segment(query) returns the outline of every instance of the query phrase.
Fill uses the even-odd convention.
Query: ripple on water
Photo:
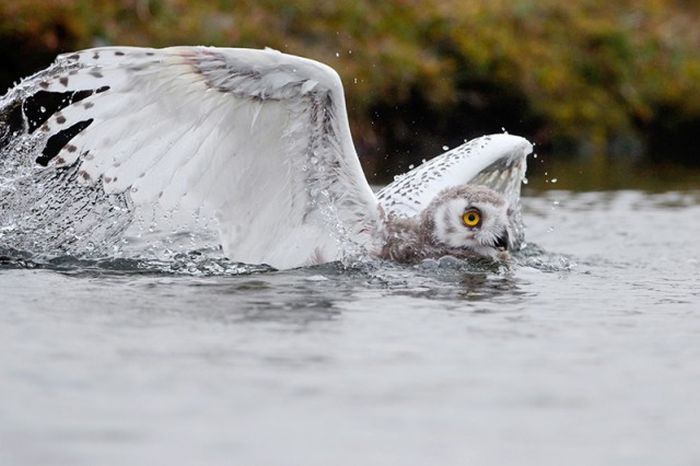
[[[0,269],[33,269],[40,268],[78,275],[96,273],[131,274],[170,274],[188,276],[230,276],[272,272],[277,270],[267,265],[246,264],[232,261],[223,256],[220,248],[199,249],[185,253],[175,253],[166,258],[138,257],[114,257],[86,258],[69,255],[55,255],[37,254],[12,248],[0,247]],[[446,282],[453,282],[470,273],[482,273],[500,275],[507,274],[513,267],[524,266],[547,272],[560,272],[569,270],[575,265],[569,257],[547,252],[533,244],[527,244],[522,250],[515,254],[510,262],[498,262],[487,259],[463,259],[447,256],[437,259],[428,259],[416,264],[399,264],[373,258],[351,258],[346,261],[305,268],[308,272],[323,271],[351,275],[362,274],[372,283],[394,287],[407,282],[407,277]],[[314,275],[306,278],[310,281],[323,281],[324,275]]]

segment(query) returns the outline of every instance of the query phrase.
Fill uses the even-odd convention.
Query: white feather
[[[163,50],[117,47],[87,50],[59,57],[44,89],[61,92],[110,87],[68,107],[48,122],[51,133],[91,118],[93,123],[70,141],[71,152],[64,147],[52,165],[70,165],[80,158],[83,183],[101,183],[108,193],[129,191],[135,205],[158,203],[164,207],[204,208],[215,213],[221,226],[221,240],[227,255],[236,260],[285,268],[310,264],[318,260],[337,260],[344,252],[338,245],[346,242],[367,243],[379,227],[379,207],[362,171],[351,140],[340,79],[332,69],[317,62],[272,51],[194,47],[176,47]],[[336,231],[348,232],[348,238],[334,238]]]

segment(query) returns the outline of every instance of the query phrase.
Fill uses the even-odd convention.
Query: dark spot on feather
[[[94,53],[92,58],[96,60],[99,59],[100,55],[99,57],[99,52],[96,52]]]
[[[148,56],[152,56],[155,54],[152,52],[146,52],[146,55]]]
[[[80,170],[78,174],[86,181],[91,179],[90,175],[85,171],[84,170]]]
[[[61,157],[57,157],[56,159],[56,163],[60,165],[64,164],[65,163],[65,159]]]
[[[41,131],[44,132],[48,132],[50,129],[48,125],[49,124],[44,123],[40,128]]]
[[[97,90],[87,90],[59,92],[53,92],[41,90],[32,95],[26,97],[22,103],[22,110],[26,118],[27,124],[27,131],[30,135],[38,128],[47,131],[43,126],[48,120],[53,115],[70,105],[78,102],[92,95],[97,92],[102,92],[102,89],[110,89],[106,86]]]
[[[104,77],[102,73],[101,73],[99,69],[94,69],[89,72],[89,74],[92,76],[98,78],[102,78]]]
[[[78,70],[71,70],[70,72],[69,70],[69,75],[76,75],[78,74]]]
[[[57,123],[62,124],[66,122],[66,118],[64,116],[60,115],[56,117],[56,119]]]
[[[66,144],[78,134],[90,125],[93,121],[93,118],[76,123],[70,127],[60,131],[48,138],[46,145],[42,151],[42,155],[36,158],[36,163],[42,166],[47,166],[49,162],[53,159]]]
[[[41,88],[47,89],[50,85],[50,83],[46,81],[41,81],[39,84]]]
[[[104,179],[104,181],[106,184],[112,182],[112,178],[108,176],[105,176]]]
[[[84,104],[84,108],[87,109],[92,108],[94,105],[95,104],[91,102],[87,102]]]
[[[59,79],[59,82],[65,87],[69,86],[68,85],[68,78],[64,76]]]
[[[77,148],[75,145],[69,144],[65,146],[65,149],[69,152],[74,152],[78,149]]]
[[[118,56],[122,56],[125,55],[124,52],[119,51],[115,51],[114,54],[114,55]]]

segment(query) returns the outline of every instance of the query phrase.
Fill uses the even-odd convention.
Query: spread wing
[[[527,155],[532,152],[532,144],[522,137],[506,134],[495,134],[477,138],[444,153],[432,159],[401,176],[377,193],[377,197],[385,212],[390,215],[412,217],[419,214],[439,192],[445,189],[466,184],[485,185],[503,194],[510,204],[512,240],[516,247],[523,240],[523,230],[520,218],[520,187],[525,175]]]
[[[364,176],[351,139],[341,82],[336,72],[320,63],[270,50],[177,47],[162,49],[112,47],[92,49],[60,56],[52,66],[19,84],[4,100],[22,103],[22,130],[0,136],[0,144],[39,143],[34,163],[57,169],[73,168],[76,174],[67,182],[93,186],[107,193],[128,193],[134,205],[156,203],[164,208],[205,208],[218,217],[225,254],[235,260],[286,268],[335,259],[344,252],[338,248],[349,238],[360,244],[370,237],[379,220],[378,204]],[[58,111],[48,116],[30,108],[39,93],[62,98]]]

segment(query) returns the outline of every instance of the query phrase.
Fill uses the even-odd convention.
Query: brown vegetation
[[[105,44],[164,46],[180,44],[256,47],[268,46],[323,61],[336,68],[344,81],[357,145],[377,170],[383,171],[387,154],[391,163],[411,163],[476,134],[500,131],[501,127],[526,135],[542,145],[567,144],[569,148],[597,150],[615,145],[626,150],[646,146],[655,155],[662,146],[681,156],[700,127],[700,4],[687,0],[569,0],[422,0],[352,1],[204,0],[23,0],[0,3],[0,50],[6,65],[0,72],[0,87],[45,65],[59,52]],[[687,159],[700,162],[693,152]]]

